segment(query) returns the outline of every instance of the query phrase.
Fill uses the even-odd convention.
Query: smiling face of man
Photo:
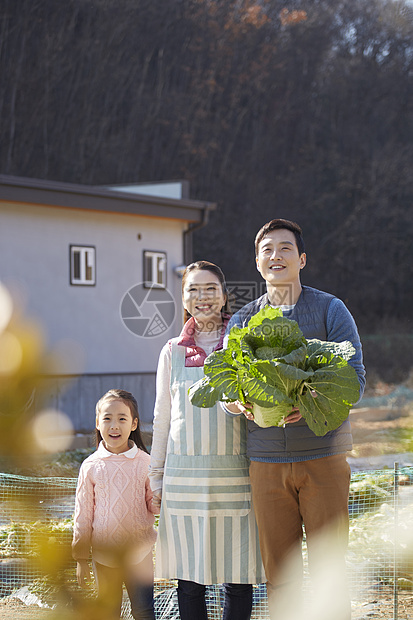
[[[257,268],[260,273],[267,283],[268,287],[290,287],[301,290],[300,279],[300,272],[306,263],[306,253],[299,254],[294,233],[287,229],[275,229],[266,234],[259,243],[256,259]],[[294,300],[290,303],[295,303],[296,299]]]

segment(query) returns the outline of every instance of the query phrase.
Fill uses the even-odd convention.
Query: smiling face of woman
[[[215,274],[207,270],[193,270],[187,275],[183,289],[183,304],[185,309],[193,316],[200,331],[206,331],[219,328],[222,323],[221,309],[225,305],[226,297],[223,291],[221,283]]]

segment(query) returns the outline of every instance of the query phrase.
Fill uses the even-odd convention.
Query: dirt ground
[[[46,609],[42,609],[36,606],[28,606],[16,599],[2,599],[0,602],[0,620],[81,620],[78,614],[74,614],[63,616],[61,612],[57,612]],[[355,604],[352,614],[352,620],[393,620],[393,598],[391,592],[389,594],[379,599],[373,598],[365,604],[359,606]],[[412,594],[407,594],[399,593],[398,620],[413,620],[413,598]],[[93,620],[93,619],[85,616],[83,620]],[[328,620],[335,620],[333,617]],[[100,620],[105,620],[101,616]]]
[[[6,598],[0,600],[0,618],[9,620],[35,620],[45,618],[49,618],[53,615],[50,610],[40,608],[36,606],[28,606],[19,600]]]
[[[402,411],[389,408],[362,408],[353,410],[350,416],[354,447],[350,457],[377,457],[389,454],[398,454],[406,452],[413,452],[413,407]]]
[[[377,599],[373,598],[365,604],[359,606],[356,604],[353,605],[352,620],[373,620],[377,619],[382,620],[392,620],[396,617],[393,612],[393,597],[392,592]],[[398,612],[397,616],[398,620],[413,620],[413,597],[411,593],[399,593],[398,600]]]

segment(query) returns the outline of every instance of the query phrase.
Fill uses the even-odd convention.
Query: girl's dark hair
[[[140,428],[140,424],[137,401],[130,392],[120,389],[111,389],[102,396],[96,405],[96,422],[101,411],[103,404],[108,401],[115,400],[121,400],[128,406],[133,420],[137,419],[137,425],[136,429],[131,431],[129,438],[135,443],[137,447],[147,453],[149,453],[143,441]],[[103,440],[100,432],[96,427],[95,431],[96,435],[96,447],[98,447],[100,442]]]
[[[187,277],[193,271],[209,271],[217,277],[220,283],[226,299],[225,303],[221,310],[221,314],[231,314],[231,310],[225,277],[221,269],[216,265],[208,261],[201,260],[192,263],[187,266],[183,274],[182,281],[182,293],[183,293]],[[184,324],[191,317],[190,313],[184,308]]]

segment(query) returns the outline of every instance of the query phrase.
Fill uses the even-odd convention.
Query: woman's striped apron
[[[265,581],[259,548],[258,535],[252,505],[249,475],[249,463],[246,457],[246,424],[244,418],[227,416],[218,404],[210,409],[202,409],[192,406],[188,398],[188,388],[203,376],[203,367],[185,367],[185,347],[177,345],[176,338],[172,343],[171,385],[172,397],[171,425],[164,474],[161,509],[156,550],[156,578],[177,578],[205,584],[224,583],[260,583]]]

